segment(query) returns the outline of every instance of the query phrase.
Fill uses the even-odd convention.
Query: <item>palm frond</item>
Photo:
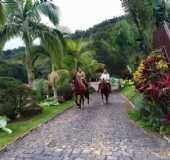
[[[35,37],[39,37],[41,41],[41,44],[47,52],[48,52],[51,59],[53,66],[54,64],[55,69],[62,68],[62,60],[64,53],[63,43],[64,40],[61,33],[56,29],[50,28],[45,25],[41,24],[35,24],[33,21],[32,26],[35,26],[32,29],[33,34],[35,34]]]
[[[4,2],[5,14],[8,18],[9,13],[10,14],[13,13],[14,15],[14,12],[18,10],[19,6],[18,5],[18,1],[14,0],[4,0],[5,4]]]
[[[0,26],[2,23],[3,25],[5,21],[5,17],[3,5],[0,3]]]
[[[21,33],[18,32],[19,26],[14,24],[7,24],[3,26],[0,31],[0,38],[1,36],[0,43],[0,49],[1,51],[7,41],[14,37],[19,35]]]
[[[48,56],[49,54],[44,48],[44,47],[40,45],[41,46],[32,46],[30,50],[32,58],[32,65],[34,65],[39,57],[42,55]]]
[[[48,2],[43,2],[38,5],[37,8],[41,13],[48,17],[51,22],[55,25],[57,25],[59,22],[59,11],[58,7],[56,7],[53,3],[46,1]]]

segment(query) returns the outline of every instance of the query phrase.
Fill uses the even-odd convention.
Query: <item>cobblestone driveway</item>
[[[150,135],[146,135],[143,130],[134,125],[128,118],[126,108],[127,102],[118,94],[116,93],[111,96],[111,104],[106,106],[102,104],[100,98],[99,100],[99,95],[94,95],[92,98],[93,100],[89,106],[85,106],[84,110],[79,110],[75,107],[72,109],[67,111],[41,127],[35,130],[21,140],[11,145],[4,151],[0,153],[0,160],[166,160],[170,159],[168,156],[168,151],[170,151],[170,147],[165,141],[158,137]]]

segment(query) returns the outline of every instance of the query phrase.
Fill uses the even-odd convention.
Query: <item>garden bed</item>
[[[8,128],[12,129],[13,133],[12,134],[8,134],[0,130],[0,149],[1,149],[8,144],[12,143],[13,142],[19,138],[30,132],[33,129],[44,123],[53,118],[57,115],[72,107],[73,106],[73,102],[72,101],[68,101],[64,103],[59,105],[56,107],[51,107],[47,106],[43,107],[43,109],[42,113],[38,115],[33,117],[32,119],[28,120],[11,123],[8,126]]]
[[[129,99],[133,106],[133,108],[129,110],[128,114],[130,119],[131,119],[136,122],[140,127],[145,129],[146,131],[158,133],[162,135],[165,138],[169,140],[169,138],[165,137],[165,135],[168,136],[170,135],[170,124],[167,124],[160,127],[160,129],[157,128],[150,124],[150,119],[148,119],[141,117],[139,110],[142,108],[146,107],[144,102],[144,98],[142,94],[137,91],[134,86],[128,86],[122,89],[122,94]]]

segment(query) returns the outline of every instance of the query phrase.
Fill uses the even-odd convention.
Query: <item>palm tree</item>
[[[77,70],[79,65],[80,65],[80,59],[82,54],[84,53],[88,53],[92,54],[95,52],[93,51],[89,49],[88,50],[88,45],[91,43],[83,41],[82,40],[78,41],[70,40],[72,39],[68,39],[66,40],[67,52],[70,54],[74,57],[74,64],[75,68],[73,69]]]
[[[29,85],[32,86],[32,83],[34,79],[34,75],[32,61],[32,56],[31,49],[33,45],[33,41],[37,38],[39,38],[43,47],[47,50],[50,50],[51,56],[56,59],[55,56],[59,58],[61,57],[60,54],[62,54],[62,49],[63,51],[61,40],[62,36],[61,32],[57,29],[53,27],[49,27],[41,23],[41,14],[47,16],[54,26],[57,26],[59,21],[58,14],[58,9],[53,3],[49,2],[46,0],[40,0],[42,1],[36,0],[10,0],[10,2],[14,4],[13,5],[9,5],[6,9],[7,20],[5,24],[0,32],[0,35],[1,39],[0,44],[4,43],[11,38],[17,36],[21,37],[24,42],[25,46],[25,63],[27,72],[28,80]]]
[[[69,78],[70,76],[68,71],[64,69],[60,69],[56,71],[52,71],[48,76],[48,81],[49,83],[52,87],[53,91],[53,95],[56,100],[57,97],[57,84],[59,81],[63,81],[65,78]]]

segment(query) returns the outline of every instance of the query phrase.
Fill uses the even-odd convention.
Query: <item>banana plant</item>
[[[0,129],[1,129],[9,134],[13,133],[12,132],[12,130],[6,127],[7,125],[7,118],[6,117],[0,116]]]

